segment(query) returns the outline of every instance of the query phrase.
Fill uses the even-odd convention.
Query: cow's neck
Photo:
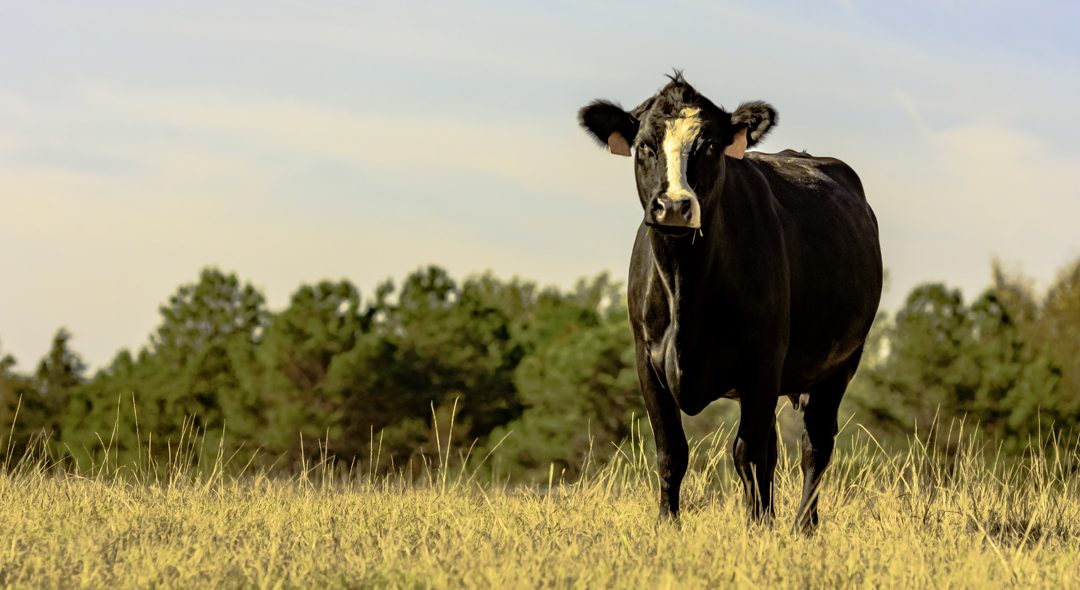
[[[669,305],[671,326],[683,332],[684,337],[693,337],[694,327],[702,325],[701,311],[707,308],[708,298],[714,300],[728,274],[732,274],[731,262],[741,257],[756,260],[756,252],[740,252],[746,242],[739,232],[739,220],[750,221],[759,217],[765,205],[759,195],[754,195],[745,172],[745,161],[728,159],[719,190],[715,190],[703,200],[703,228],[691,236],[674,238],[653,231],[652,242],[657,274],[662,278]]]
[[[653,233],[653,245],[655,273],[667,303],[667,325],[665,341],[677,340],[680,345],[691,345],[697,341],[697,330],[701,320],[700,316],[705,288],[704,282],[708,276],[710,263],[706,242],[701,235],[679,238],[660,235]]]

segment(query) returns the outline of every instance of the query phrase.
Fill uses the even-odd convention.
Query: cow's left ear
[[[761,141],[766,134],[775,126],[778,120],[777,113],[774,107],[764,101],[752,101],[741,104],[731,115],[731,122],[738,128],[746,129],[746,147],[751,148]]]
[[[639,123],[638,119],[616,104],[606,100],[596,100],[579,110],[579,123],[600,145],[607,146],[611,153],[624,156],[630,156],[630,146],[637,134]]]
[[[738,159],[743,159],[747,148],[747,127],[739,127],[735,132],[731,143],[725,147],[723,154]]]

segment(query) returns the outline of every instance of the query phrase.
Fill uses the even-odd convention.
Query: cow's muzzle
[[[650,202],[646,210],[646,217],[645,221],[647,225],[668,228],[676,228],[697,229],[701,227],[700,210],[700,204],[695,197],[686,197],[679,199],[673,199],[666,197],[654,197]]]

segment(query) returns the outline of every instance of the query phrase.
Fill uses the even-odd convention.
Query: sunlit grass
[[[818,534],[808,538],[790,532],[802,478],[790,449],[777,468],[777,522],[771,527],[745,525],[739,487],[728,458],[730,430],[722,429],[694,444],[692,466],[683,490],[684,512],[680,523],[656,525],[656,480],[651,457],[638,434],[608,465],[588,468],[583,480],[519,486],[480,483],[477,470],[455,468],[450,448],[420,466],[418,477],[350,472],[323,461],[288,479],[253,472],[229,476],[225,457],[209,455],[219,468],[196,474],[189,454],[176,452],[168,465],[148,463],[134,470],[103,464],[84,474],[65,473],[44,461],[25,460],[0,476],[0,585],[19,587],[262,587],[474,587],[717,588],[732,587],[1080,587],[1080,484],[1075,469],[1080,449],[1075,439],[1035,442],[1026,458],[1008,463],[964,434],[954,452],[939,452],[915,439],[906,453],[888,454],[857,426],[849,425],[822,492],[822,524]]]

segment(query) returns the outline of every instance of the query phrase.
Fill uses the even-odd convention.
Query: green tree
[[[917,286],[887,332],[888,355],[867,369],[867,376],[872,392],[858,397],[877,422],[907,433],[919,427],[924,431],[936,421],[941,424],[966,416],[969,422],[978,422],[984,434],[1004,443],[1009,450],[1021,450],[1040,419],[1047,417],[1046,408],[1053,403],[1060,374],[1047,357],[1028,344],[996,291],[992,289],[984,294],[969,308],[964,304],[959,292],[938,284]]]
[[[17,361],[11,354],[5,354],[0,357],[0,434],[0,456],[8,466],[14,464],[24,456],[31,443],[31,438],[42,431],[44,424],[31,422],[35,420],[43,420],[45,416],[31,412],[29,417],[24,413],[23,404],[40,396],[34,387],[33,380],[17,373],[15,369]]]
[[[1061,370],[1062,381],[1053,406],[1053,418],[1059,427],[1065,428],[1080,425],[1080,258],[1063,270],[1047,292],[1035,330],[1036,337],[1046,353]]]
[[[250,284],[242,284],[235,274],[226,274],[215,268],[202,270],[198,282],[180,287],[159,310],[163,320],[151,338],[151,348],[167,362],[181,368],[193,357],[203,354],[213,347],[236,341],[254,346],[270,320],[263,295]]]
[[[417,450],[433,452],[432,406],[447,427],[450,408],[457,406],[455,435],[468,442],[487,435],[491,429],[514,418],[521,411],[511,376],[522,354],[511,338],[508,315],[485,300],[485,289],[470,281],[460,288],[444,270],[432,266],[409,274],[398,293],[396,302],[390,302],[395,289],[388,283],[379,288],[376,300],[370,307],[371,333],[343,355],[339,370],[333,374],[335,387],[347,392],[346,411],[347,437],[353,453],[365,458],[372,432],[382,434],[382,453],[399,463]]]
[[[302,286],[292,297],[289,307],[274,316],[259,347],[261,373],[258,388],[268,427],[263,442],[264,447],[276,454],[286,453],[293,462],[299,457],[298,436],[311,439],[303,448],[310,453],[317,453],[319,440],[330,445],[327,451],[337,454],[344,452],[344,407],[351,379],[339,374],[346,370],[344,353],[354,350],[368,332],[371,322],[370,311],[362,310],[359,291],[348,281],[326,282]]]
[[[29,398],[26,406],[28,419],[31,423],[36,424],[55,441],[61,439],[61,427],[62,417],[73,389],[85,382],[87,368],[80,356],[69,349],[70,333],[62,327],[54,336],[49,352],[39,364],[35,376],[35,387],[37,395]],[[40,418],[30,418],[35,412],[40,414]]]
[[[630,432],[633,416],[644,416],[636,373],[632,339],[627,322],[622,290],[604,274],[591,281],[580,281],[574,292],[565,295],[553,290],[544,291],[529,308],[529,329],[523,334],[528,352],[515,371],[513,378],[525,409],[520,418],[494,431],[477,457],[481,458],[498,443],[500,447],[494,467],[497,473],[516,479],[546,479],[552,464],[559,476],[572,477],[578,475],[587,454],[592,451],[592,461],[603,462]]]
[[[59,445],[68,398],[85,380],[86,366],[78,354],[69,348],[71,334],[62,327],[54,336],[48,353],[40,362],[33,376],[28,377],[17,374],[14,369],[16,364],[14,357],[5,354],[0,360],[0,417],[3,421],[6,436],[10,436],[1,452],[6,453],[10,446],[11,452],[10,457],[6,457],[9,462],[16,461],[29,450],[37,451],[44,450],[40,445],[47,443],[54,451]]]
[[[83,460],[101,455],[104,440],[118,462],[135,462],[145,443],[139,432],[150,434],[157,438],[159,452],[164,453],[168,444],[176,445],[182,436],[201,435],[211,455],[224,434],[230,456],[243,445],[245,450],[237,456],[242,461],[255,451],[265,422],[254,385],[255,349],[269,319],[262,295],[249,284],[242,284],[235,275],[207,268],[196,283],[182,286],[161,309],[162,322],[151,338],[151,344],[134,359],[125,351],[84,387],[77,388],[70,402],[64,441]]]

